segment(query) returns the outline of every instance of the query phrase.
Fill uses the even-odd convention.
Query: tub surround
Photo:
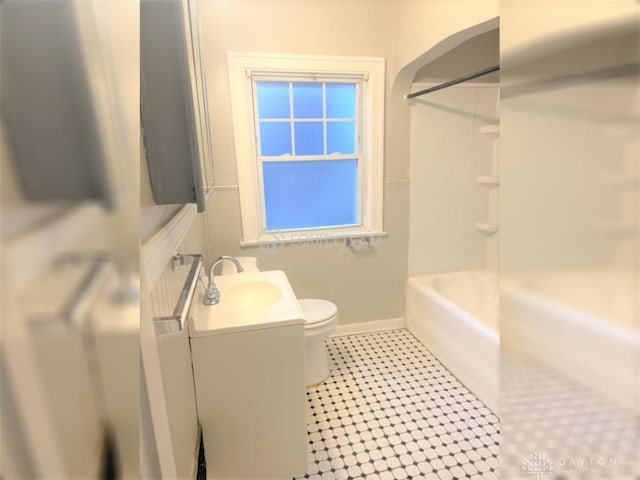
[[[498,212],[498,139],[485,131],[497,131],[498,86],[492,83],[480,84],[465,83],[414,99],[411,104],[411,128],[410,151],[411,175],[408,259],[408,275],[415,275],[468,270],[489,269],[497,272]],[[432,84],[413,84],[415,90]]]

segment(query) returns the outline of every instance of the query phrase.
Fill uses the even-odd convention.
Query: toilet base
[[[305,354],[305,362],[306,384],[307,386],[311,386],[319,384],[323,382],[328,378],[330,374],[327,350],[323,339],[322,339],[311,344],[308,343]]]
[[[303,312],[305,344],[305,363],[306,385],[311,386],[319,384],[325,381],[330,374],[327,348],[325,344],[325,340],[338,325],[337,307],[332,303],[326,300],[316,299],[300,299],[299,302]]]

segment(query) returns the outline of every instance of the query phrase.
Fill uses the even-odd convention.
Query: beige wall
[[[213,2],[204,0],[200,5],[203,40],[204,61],[208,83],[209,105],[212,121],[215,177],[217,185],[237,185],[230,99],[226,57],[228,51],[374,56],[390,58],[392,53],[391,20],[393,12],[392,4],[387,2],[246,2]]]
[[[409,111],[404,96],[419,65],[414,65],[399,83],[395,75],[404,65],[457,29],[474,25],[496,15],[495,9],[476,2],[448,2],[448,7],[426,8],[424,2],[325,2],[258,2],[254,1],[220,2],[202,1],[201,6],[205,62],[209,91],[209,105],[212,121],[215,175],[217,187],[206,215],[211,253],[213,257],[224,254],[258,256],[260,268],[285,270],[298,297],[326,298],[335,302],[339,308],[341,324],[403,316],[404,309],[404,285],[406,280],[409,218]],[[256,248],[240,248],[241,226],[226,56],[227,51],[271,52],[384,57],[387,63],[387,83],[385,149],[384,229],[389,234],[369,248],[354,250],[340,242],[318,245],[285,246],[274,252]]]
[[[638,4],[636,0],[615,0],[594,2],[586,1],[561,2],[557,1],[523,2],[519,0],[501,0],[500,5],[500,11],[504,26],[501,30],[501,58],[521,48],[529,46],[532,42],[549,41],[561,41],[562,37],[568,38],[572,31],[577,31],[597,25],[601,28],[605,25],[620,19],[638,18]]]
[[[449,36],[498,16],[500,12],[500,2],[496,0],[479,1],[471,0],[437,1],[398,1],[395,5],[394,26],[394,57],[392,74],[394,78],[405,66],[409,64]]]

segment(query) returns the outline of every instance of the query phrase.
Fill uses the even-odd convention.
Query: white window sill
[[[387,232],[383,231],[373,231],[362,228],[355,228],[346,230],[315,230],[293,231],[282,231],[266,232],[256,239],[240,241],[240,247],[267,246],[274,246],[287,244],[294,245],[318,245],[335,244],[342,241],[354,240],[361,244],[371,244],[370,238],[387,237]]]

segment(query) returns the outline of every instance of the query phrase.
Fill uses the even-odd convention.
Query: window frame
[[[315,55],[292,55],[228,52],[227,56],[229,76],[243,238],[239,244],[246,246],[277,242],[297,242],[301,239],[367,237],[384,235],[383,226],[384,83],[385,62],[383,58],[319,56]],[[254,82],[267,80],[294,82],[307,80],[357,82],[362,95],[357,99],[356,132],[360,148],[352,155],[338,155],[335,159],[357,158],[359,182],[358,202],[359,224],[350,226],[318,227],[284,230],[267,230],[262,175],[262,163],[265,159],[259,155],[259,133],[255,103]],[[273,161],[296,161],[308,156],[297,156],[293,154],[280,157],[266,157]],[[330,155],[323,155],[322,161],[331,161]]]

